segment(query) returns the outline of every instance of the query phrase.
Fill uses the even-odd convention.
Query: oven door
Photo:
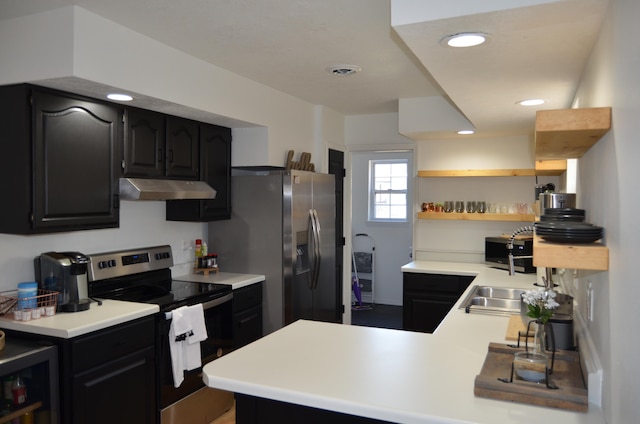
[[[232,300],[234,294],[230,293],[221,297],[202,303],[204,311],[204,317],[208,338],[200,343],[201,357],[203,365],[233,350]],[[203,387],[202,368],[198,368],[190,371],[185,371],[184,380],[178,389],[174,387],[168,336],[171,322],[170,310],[166,310],[159,315],[158,340],[160,344],[159,355],[159,361],[160,409],[163,409]]]

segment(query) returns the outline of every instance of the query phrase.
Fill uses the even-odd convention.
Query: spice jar
[[[16,406],[21,405],[25,403],[27,399],[26,385],[19,375],[13,382],[12,387],[13,401],[13,405]]]

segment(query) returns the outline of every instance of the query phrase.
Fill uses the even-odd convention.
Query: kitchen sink
[[[522,289],[484,286],[477,285],[472,287],[470,292],[461,304],[460,309],[464,309],[468,313],[482,313],[498,315],[511,315],[520,313],[520,295],[526,291]]]

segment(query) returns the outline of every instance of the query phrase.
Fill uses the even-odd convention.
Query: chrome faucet
[[[513,232],[507,245],[508,252],[508,256],[509,274],[511,276],[515,275],[515,270],[514,259],[529,259],[534,257],[532,255],[520,256],[513,256],[513,243],[515,238],[518,234],[525,233],[534,233],[534,226],[525,226],[517,229]]]

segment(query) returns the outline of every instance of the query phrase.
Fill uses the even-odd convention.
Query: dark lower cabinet
[[[73,376],[73,406],[71,411],[73,423],[155,423],[156,419],[154,383],[153,348],[147,348],[125,356],[77,374]]]
[[[236,405],[236,424],[267,424],[276,423],[335,424],[380,424],[389,422],[375,419],[362,417],[326,410],[251,396],[235,393]]]
[[[475,277],[471,276],[465,276],[404,272],[403,277],[403,330],[433,333],[437,327],[454,305]]]
[[[62,349],[62,375],[66,377],[62,392],[62,407],[64,422],[73,423],[146,423],[151,424],[156,422],[157,415],[155,351],[155,316],[151,316],[72,339],[61,341]]]
[[[5,198],[10,199],[11,207],[0,208],[0,231],[5,233],[28,234],[117,227],[119,223],[119,199],[118,195],[119,151],[122,135],[122,123],[123,109],[117,105],[25,84],[0,87],[0,147],[2,151],[0,162],[0,177]]]
[[[233,330],[234,348],[239,348],[248,344],[262,337],[263,333],[262,289],[263,282],[261,282],[235,290],[234,289],[233,312]]]
[[[14,333],[31,340],[44,341],[57,345],[58,354],[59,384],[55,393],[59,394],[61,422],[65,424],[95,424],[130,423],[153,424],[158,423],[156,363],[156,347],[155,314],[95,332],[69,339],[64,339],[24,333]]]

